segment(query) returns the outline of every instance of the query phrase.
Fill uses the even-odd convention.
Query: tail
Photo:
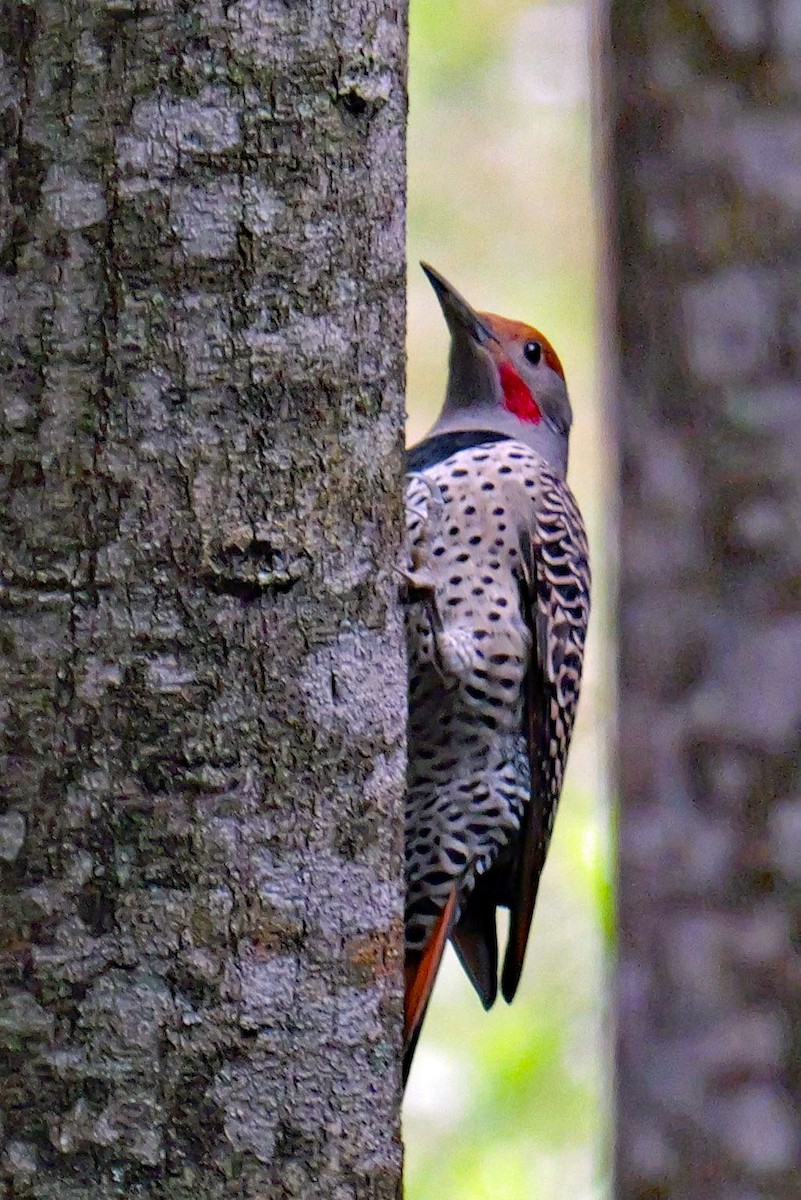
[[[425,948],[422,953],[407,953],[405,966],[406,981],[404,1016],[403,1084],[407,1081],[419,1035],[447,941],[452,931],[456,909],[456,888],[454,887],[445,906],[438,917]]]

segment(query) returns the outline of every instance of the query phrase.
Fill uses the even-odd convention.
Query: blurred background
[[[585,681],[563,799],[535,915],[524,977],[513,1007],[500,1002],[487,1016],[449,950],[425,1025],[405,1101],[406,1200],[597,1200],[608,1195],[611,1088],[607,971],[612,929],[609,802],[605,747],[612,695],[605,553],[606,441],[599,398],[596,353],[596,218],[590,138],[589,4],[506,0],[411,0],[409,168],[409,442],[418,441],[433,421],[444,393],[448,336],[435,297],[418,266],[419,258],[432,262],[476,307],[535,324],[554,343],[565,367],[574,409],[570,478],[589,526],[594,576],[594,608]]]

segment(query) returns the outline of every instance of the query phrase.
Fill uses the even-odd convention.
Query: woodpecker
[[[447,390],[441,414],[427,437],[409,451],[407,483],[407,642],[409,669],[409,755],[406,804],[406,974],[404,1072],[406,1078],[445,945],[449,939],[486,1009],[492,1007],[498,991],[497,906],[510,909],[510,926],[501,975],[502,996],[510,1003],[519,983],[537,891],[557,808],[579,694],[590,599],[588,549],[582,517],[565,479],[572,414],[561,362],[548,340],[532,326],[474,310],[439,273],[422,263],[438,299],[451,336]]]

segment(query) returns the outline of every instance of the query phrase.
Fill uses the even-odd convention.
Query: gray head
[[[572,413],[562,366],[550,342],[534,327],[492,314],[476,312],[443,277],[425,263],[421,264],[437,295],[451,335],[448,384],[444,406],[431,434],[477,429],[506,434],[532,447],[562,476],[566,473]]]

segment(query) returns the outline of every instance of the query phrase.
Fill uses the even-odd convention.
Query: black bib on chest
[[[445,460],[458,451],[489,444],[504,440],[511,440],[508,435],[489,431],[475,430],[467,430],[441,434],[423,440],[407,451],[407,473],[418,473]]]

